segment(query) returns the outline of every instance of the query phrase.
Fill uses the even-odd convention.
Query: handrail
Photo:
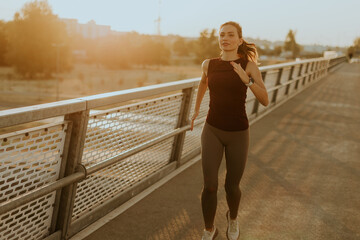
[[[164,93],[170,91],[174,91],[196,86],[200,80],[200,78],[193,78],[184,80],[148,86],[105,93],[84,97],[50,103],[48,103],[0,111],[0,128],[21,124],[25,123],[63,115],[113,104],[117,103]],[[311,62],[323,61],[325,58],[315,58],[306,60],[271,65],[267,66],[259,67],[260,72],[273,70]]]
[[[4,110],[0,111],[0,128],[2,128],[19,124],[50,118],[81,111],[92,109],[96,107],[104,106],[112,104],[155,95],[178,90],[195,86],[200,80],[200,78],[193,78],[184,80],[141,87],[132,89],[129,89],[83,97],[55,102],[36,105]]]
[[[325,59],[323,58],[312,58],[314,59],[309,59],[297,61],[282,63],[265,66],[263,66],[259,67],[259,70],[262,71],[276,70],[277,69],[288,67],[296,65],[305,64],[303,63],[315,62],[322,61]]]
[[[0,204],[0,215],[1,215],[9,211],[25,204],[36,199],[54,191],[63,187],[74,183],[85,178],[85,173],[83,172],[77,172],[73,174],[68,176],[67,176],[52,183],[42,186],[41,187],[37,189],[12,199],[8,202]]]
[[[17,108],[5,110],[0,111],[0,128],[3,128],[11,126],[30,122],[60,116],[85,110],[86,108],[86,102],[80,99],[69,99],[71,100],[66,100],[55,102],[36,105]]]

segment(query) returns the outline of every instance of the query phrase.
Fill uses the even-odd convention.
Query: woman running
[[[202,130],[201,139],[201,147],[203,178],[204,182],[201,198],[202,209],[205,227],[202,239],[207,240],[215,239],[218,231],[214,225],[214,221],[217,205],[218,172],[225,149],[226,171],[225,187],[227,203],[229,208],[226,214],[228,225],[226,234],[228,239],[235,240],[239,238],[240,232],[237,217],[241,194],[239,185],[246,164],[249,144],[249,125],[245,107],[247,88],[251,89],[255,96],[262,105],[267,106],[269,102],[267,92],[257,65],[257,51],[254,44],[246,42],[242,37],[242,28],[238,23],[230,21],[221,25],[219,32],[219,46],[222,51],[220,57],[204,60],[202,64],[202,75],[198,90],[194,113],[191,119],[191,131],[193,130],[194,122],[199,113],[200,105],[207,88],[209,86],[210,100],[209,109],[206,120]]]

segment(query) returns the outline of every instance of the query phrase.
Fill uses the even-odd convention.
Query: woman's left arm
[[[250,81],[250,76],[254,81],[254,83],[250,86],[249,87],[254,94],[255,96],[262,105],[267,106],[269,103],[267,91],[263,81],[261,73],[259,69],[256,64],[256,63],[249,61],[246,68],[246,71],[242,68],[240,64],[236,64],[235,62],[231,62],[234,68],[234,71],[237,72],[240,78],[244,83],[244,84],[248,84]]]

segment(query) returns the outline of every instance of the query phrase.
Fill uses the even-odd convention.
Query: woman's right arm
[[[207,59],[203,61],[202,66],[202,75],[201,80],[199,84],[198,89],[195,106],[195,109],[193,115],[191,119],[191,126],[190,130],[192,131],[193,130],[194,122],[199,113],[201,103],[208,86],[208,79],[207,75],[209,63],[209,59]]]

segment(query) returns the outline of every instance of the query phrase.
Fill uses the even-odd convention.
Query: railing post
[[[72,121],[72,129],[69,146],[67,159],[64,176],[68,176],[74,173],[76,169],[77,165],[81,163],[88,122],[89,116],[89,110],[84,110],[86,111],[77,112],[69,115],[65,115],[65,120]],[[69,239],[68,231],[71,221],[72,214],[74,202],[76,191],[77,183],[75,183],[63,188],[61,192],[58,220],[57,222],[56,229],[61,231],[61,239]]]
[[[319,77],[319,74],[320,62],[318,61],[316,62],[315,63],[315,73],[316,81]]]
[[[259,106],[259,102],[258,99],[255,99],[254,106],[253,104],[253,109],[251,114],[255,114],[257,115],[258,110]],[[266,72],[261,72],[262,78],[264,83],[265,83],[266,73],[268,72],[264,71]]]
[[[67,160],[68,152],[70,144],[72,129],[72,122],[69,121],[67,124],[66,135],[64,143],[64,147],[63,152],[61,158],[61,162],[59,175],[58,179],[62,179],[64,177]],[[56,226],[59,213],[60,205],[61,189],[57,189],[59,190],[56,190],[56,196],[55,200],[54,207],[51,224],[50,231],[53,234],[56,230],[57,226]]]
[[[303,64],[300,64],[300,67],[297,75],[297,79],[295,84],[295,88],[297,91],[298,87],[300,80],[301,75],[303,66]]]
[[[320,63],[320,67],[321,71],[320,70],[321,76],[322,77],[326,76],[324,75],[325,67],[325,62],[323,59]]]
[[[318,73],[319,65],[319,61],[318,61],[316,62],[315,63],[315,70],[314,68],[315,72],[315,78],[317,81],[318,77]]]
[[[293,77],[294,66],[295,65],[291,66],[291,67],[288,79],[287,81],[291,81],[293,79],[292,75]],[[286,88],[285,95],[288,95],[290,86],[290,84],[287,84]]]
[[[325,60],[322,60],[321,63],[321,77],[325,77],[326,75],[326,64]]]
[[[327,75],[329,71],[330,67],[330,60],[326,60],[325,67],[325,75]]]
[[[284,68],[280,68],[278,73],[277,80],[275,86],[278,86],[282,83],[280,83],[282,75],[283,69]],[[278,90],[279,89],[275,89],[274,92],[271,102],[271,103],[275,103],[276,101]]]
[[[324,66],[325,70],[324,74],[326,75],[324,76],[328,75],[329,71],[329,60],[324,60],[325,62]]]
[[[308,76],[307,75],[309,71],[309,67],[310,63],[307,63],[306,66],[305,72],[304,73],[305,77],[303,78],[302,85],[305,86],[306,85],[306,81]]]
[[[177,128],[185,126],[188,122],[191,107],[193,95],[194,95],[195,87],[184,89],[183,90],[183,99],[181,105],[180,112],[176,127]],[[182,132],[174,137],[174,140],[172,148],[171,157],[171,161],[177,161],[177,167],[181,166],[180,165],[181,155],[184,143],[185,137],[186,132]]]
[[[311,72],[308,82],[310,82],[314,80],[314,70],[315,62],[311,62],[311,65],[310,74]]]

